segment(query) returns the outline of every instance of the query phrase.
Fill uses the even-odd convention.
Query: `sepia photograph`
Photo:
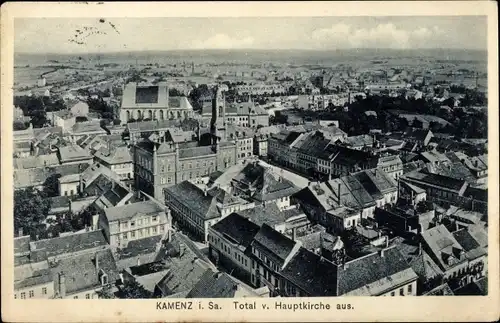
[[[356,298],[338,299],[334,297],[405,296],[449,296],[455,299],[472,296],[498,297],[498,255],[493,255],[493,272],[489,271],[488,254],[498,254],[498,200],[488,202],[488,187],[498,193],[498,137],[491,139],[491,115],[498,113],[498,86],[491,88],[491,49],[488,14],[383,15],[219,16],[108,16],[94,4],[97,15],[12,17],[9,97],[2,94],[2,173],[9,178],[11,210],[1,212],[11,225],[2,225],[2,251],[9,248],[12,277],[7,291],[1,296],[15,302],[34,300],[71,300],[74,308],[90,300],[151,300],[148,311],[170,313],[181,310],[246,311],[302,312],[312,320],[310,310],[355,311]],[[488,112],[492,94],[497,106]],[[3,166],[6,158],[12,165],[12,171]],[[11,137],[4,137],[4,128],[11,129]],[[493,131],[498,134],[497,115]]]

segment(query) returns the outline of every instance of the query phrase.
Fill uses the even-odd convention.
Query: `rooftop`
[[[273,254],[275,256],[281,261],[284,262],[295,246],[296,242],[287,237],[283,235],[266,224],[263,224],[258,232],[255,236],[252,244],[257,243]]]
[[[100,230],[94,230],[96,231],[81,232],[73,233],[55,238],[33,241],[30,244],[32,250],[46,249],[47,257],[54,257],[94,248],[107,246],[107,242],[102,231]]]
[[[116,207],[106,208],[104,211],[107,218],[109,222],[118,221],[125,221],[129,220],[133,218],[137,215],[159,215],[166,212],[163,208],[160,208],[158,204],[153,201],[145,201],[141,202],[138,202]]]

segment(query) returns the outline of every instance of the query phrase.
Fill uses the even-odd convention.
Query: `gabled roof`
[[[111,165],[115,164],[126,163],[131,163],[132,159],[131,154],[129,150],[126,146],[120,146],[116,147],[112,147],[111,150],[104,148],[99,149],[93,156]]]
[[[73,233],[55,238],[33,241],[30,243],[33,250],[45,249],[46,251],[47,257],[55,257],[61,255],[73,253],[84,250],[99,247],[106,246],[107,243],[103,233],[100,229],[95,231],[81,232]]]
[[[464,249],[458,242],[453,235],[452,235],[443,224],[432,228],[422,232],[421,235],[423,239],[433,254],[432,256],[442,270],[447,270],[451,268],[462,261],[460,254]],[[449,262],[450,257],[456,260],[456,262]]]
[[[260,228],[259,226],[246,218],[242,216],[237,213],[233,213],[228,216],[224,218],[211,227],[215,231],[229,239],[234,243],[236,243],[246,249],[248,247]]]
[[[383,256],[380,252],[376,252],[363,257],[346,262],[344,266],[339,266],[337,270],[338,291],[338,295],[368,295],[373,296],[378,295],[403,283],[406,283],[417,278],[416,274],[396,247],[389,247],[383,251]]]
[[[285,268],[279,274],[307,293],[311,296],[337,296],[337,287],[338,281],[336,275],[337,270],[336,265],[314,253],[304,248],[300,248],[296,255],[292,258]]]
[[[283,263],[295,247],[296,242],[285,236],[280,233],[272,228],[268,225],[264,223],[258,232],[255,236],[253,240],[252,245],[256,243],[261,247],[262,247],[276,257]]]
[[[85,159],[91,159],[92,157],[89,151],[84,149],[77,145],[71,145],[69,146],[60,147],[59,150],[59,154],[61,162],[66,161],[78,160]]]
[[[159,207],[159,205],[153,201],[142,201],[144,202],[139,202],[128,204],[121,206],[108,208],[104,209],[104,213],[108,220],[108,222],[119,221],[126,221],[132,218],[138,214],[147,215],[155,215],[164,214],[165,210]]]
[[[109,248],[104,250],[100,250],[95,253],[89,253],[73,255],[69,257],[62,258],[57,262],[57,266],[51,268],[54,285],[56,291],[59,291],[59,281],[58,277],[59,273],[65,274],[66,292],[69,295],[83,291],[94,289],[101,284],[99,277],[99,271],[102,270],[108,277],[108,282],[113,283],[119,278],[114,258]],[[97,266],[95,260],[97,255],[98,259]]]
[[[250,297],[257,297],[258,295],[251,290],[238,283],[227,274],[222,272],[215,272],[208,270],[200,277],[201,278],[186,296],[186,298],[227,298]]]
[[[216,198],[208,194],[205,195],[201,189],[189,181],[184,181],[180,183],[166,188],[164,192],[172,195],[180,202],[192,211],[198,214],[206,220],[217,218],[221,216],[220,212],[217,207],[217,202]]]

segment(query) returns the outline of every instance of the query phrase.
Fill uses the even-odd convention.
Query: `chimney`
[[[386,238],[385,241],[386,239],[385,243],[385,247],[388,248],[389,246],[389,237],[387,236],[384,237]]]
[[[338,201],[337,201],[340,206],[341,200],[341,185],[339,180],[338,185]]]
[[[184,243],[180,243],[179,245],[180,251],[180,257],[181,257],[183,256],[185,251],[185,247]]]
[[[99,218],[99,214],[95,214],[93,215],[92,216],[92,230],[97,230],[98,226]]]
[[[422,245],[420,241],[418,248],[418,255],[420,256],[422,253]]]
[[[23,235],[23,228],[21,228],[23,227],[19,228],[18,233],[18,237],[22,237]]]
[[[387,249],[384,248],[380,250],[380,256],[383,257],[385,256],[385,250]]]
[[[58,280],[59,278],[59,294],[61,298],[65,298],[66,296],[66,283],[65,276],[63,272],[60,272],[59,275]]]
[[[293,228],[292,231],[292,238],[295,242],[296,241],[296,237],[297,239],[296,234],[296,228]]]
[[[137,259],[137,266],[140,266],[141,265],[141,261],[139,256]]]

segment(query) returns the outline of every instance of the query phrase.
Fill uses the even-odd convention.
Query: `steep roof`
[[[80,254],[68,257],[62,258],[57,262],[57,266],[51,268],[55,290],[59,290],[59,281],[58,277],[59,273],[65,273],[66,293],[71,294],[87,290],[89,290],[101,285],[99,278],[99,271],[102,269],[108,276],[108,282],[113,283],[118,279],[118,271],[116,267],[115,261],[110,249],[106,249],[91,253]],[[96,255],[98,258],[98,262],[96,267]]]
[[[208,269],[200,278],[198,282],[185,297],[188,298],[227,298],[250,297],[257,297],[256,293],[233,280],[228,274],[220,272],[213,272]]]
[[[242,216],[237,213],[233,213],[228,216],[224,218],[211,227],[215,231],[224,236],[228,238],[233,242],[246,248],[248,247],[260,228],[259,226],[246,218]]]
[[[121,206],[108,208],[104,209],[105,216],[106,216],[109,222],[118,221],[125,221],[131,219],[138,214],[142,214],[146,215],[150,214],[152,215],[164,213],[165,211],[164,209],[160,208],[158,204],[153,201],[145,201],[143,202],[139,202],[128,204]]]
[[[132,159],[131,154],[129,150],[126,146],[119,146],[117,147],[113,147],[110,149],[102,148],[97,151],[93,156],[109,164],[131,163]]]
[[[430,249],[433,254],[433,259],[435,260],[442,270],[446,270],[465,260],[460,255],[461,251],[464,251],[462,246],[458,242],[453,235],[452,235],[443,224],[432,228],[422,232],[421,235],[423,239]],[[455,262],[449,262],[449,258],[455,259]]]
[[[376,252],[363,257],[346,262],[344,266],[339,266],[337,271],[338,291],[338,295],[343,295],[352,292],[352,295],[359,295],[358,292],[362,295],[378,295],[390,288],[393,288],[401,283],[410,281],[418,277],[396,247],[390,247],[387,249],[383,250],[383,256],[380,252]]]
[[[285,236],[280,233],[272,228],[268,225],[264,223],[258,232],[255,236],[252,244],[256,243],[262,247],[263,247],[273,255],[277,257],[280,261],[285,261],[288,256],[292,251],[295,246],[296,242]]]
[[[45,249],[46,251],[47,257],[55,257],[61,255],[73,253],[83,250],[106,246],[107,243],[103,233],[100,229],[93,231],[73,233],[55,238],[33,241],[30,243],[33,250]]]
[[[184,181],[180,183],[166,188],[165,187],[165,191],[174,196],[177,200],[181,202],[192,211],[197,213],[207,220],[215,218],[222,216],[216,206],[217,201],[216,198],[208,194],[205,195],[203,191],[191,182],[187,181]]]
[[[337,296],[337,287],[338,281],[336,276],[337,268],[334,264],[305,248],[300,248],[296,255],[292,258],[285,268],[279,274],[298,287],[306,292],[311,296]]]

